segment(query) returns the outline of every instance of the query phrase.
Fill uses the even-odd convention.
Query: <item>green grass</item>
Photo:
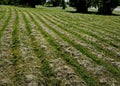
[[[59,56],[63,57],[63,58],[66,62],[68,64],[74,67],[74,68],[79,75],[87,82],[88,86],[94,86],[95,85],[95,81],[92,77],[91,78],[89,74],[86,73],[88,72],[84,73],[84,69],[80,67],[78,63],[73,59],[69,56],[71,55],[68,55],[62,52],[60,52],[61,49],[60,48],[60,44],[59,46],[57,42],[55,42],[54,38],[53,38],[47,33],[43,30],[42,29],[40,30],[39,28],[40,33],[46,38],[50,45],[52,45],[56,50],[56,51]],[[43,28],[35,21],[32,17],[33,20],[36,24],[37,25],[41,28]],[[36,17],[40,19],[40,21],[44,22],[45,25],[45,23],[42,19],[41,21],[40,16],[39,18],[38,16]],[[47,24],[48,28],[51,28],[48,26]],[[58,50],[59,48],[60,50]]]
[[[75,43],[69,39],[68,40],[68,36],[67,38],[61,33],[56,30],[50,26],[44,21],[40,19],[47,27],[48,25],[48,28],[52,29],[56,34],[57,32],[57,35],[61,37],[64,41],[66,41],[72,45],[73,46],[84,54],[88,57],[90,58],[98,64],[103,65],[112,73],[113,73],[115,77],[119,79],[118,76],[120,76],[120,72],[119,69],[117,69],[113,67],[109,64],[108,64],[101,59],[97,58],[97,56],[93,54],[89,53],[91,52],[89,51],[85,48],[83,46],[79,46],[81,45]],[[34,15],[35,15],[35,14],[34,13]]]
[[[109,43],[110,41],[107,41],[108,40],[102,39],[102,37],[93,33],[91,31],[96,32],[101,34],[106,35],[106,34],[101,33],[101,29],[104,31],[105,30],[107,33],[108,31],[113,32],[113,31],[110,30],[107,30],[107,31],[105,29],[106,29],[106,26],[105,29],[103,29],[104,28],[103,25],[100,25],[98,26],[98,24],[97,23],[91,22],[89,20],[86,19],[85,21],[85,18],[81,19],[81,21],[83,21],[83,22],[75,22],[75,20],[74,21],[72,20],[72,21],[70,21],[71,18],[68,17],[68,18],[65,18],[65,15],[59,15],[59,16],[58,15],[54,17],[59,18],[60,16],[61,20],[63,20],[67,22],[70,21],[69,23],[68,26],[71,26],[72,25],[73,28],[77,28],[77,30],[78,30],[91,36],[93,36],[96,38],[100,39],[101,41],[104,41]],[[84,28],[79,28],[79,26]],[[91,31],[88,31],[89,28]],[[115,29],[116,27],[114,27]],[[100,27],[103,27],[103,28]],[[112,27],[113,30],[113,27]],[[111,28],[108,28],[111,29]],[[116,40],[117,38],[115,39]],[[114,23],[112,22],[112,23]],[[84,19],[84,20],[83,20]],[[110,21],[110,20],[109,20]],[[96,21],[95,21],[96,22]],[[117,26],[117,25],[116,25]],[[87,30],[86,30],[87,29]]]
[[[14,28],[12,33],[13,39],[12,37],[13,41],[12,40],[13,44],[12,42],[13,47],[12,45],[13,53],[13,57],[14,59],[13,64],[16,65],[16,63],[19,58],[18,54],[19,56],[19,51],[18,47],[19,49],[19,44],[18,31],[18,27],[19,21],[18,14],[19,13],[15,12],[16,14],[16,18],[14,24]]]
[[[1,38],[4,30],[7,26],[10,20],[11,16],[11,10],[9,10],[9,14],[10,13],[5,21],[5,22],[1,28],[0,26],[0,38]]]
[[[43,84],[47,86],[53,86],[53,85],[57,86],[66,85],[65,83],[68,83],[63,79],[68,79],[67,77],[59,78],[54,71],[54,66],[51,66],[51,64],[50,60],[54,60],[60,58],[63,60],[64,64],[68,66],[72,69],[73,69],[76,75],[77,76],[85,82],[87,86],[101,86],[100,82],[101,78],[108,78],[107,81],[111,81],[111,83],[108,82],[104,83],[104,86],[113,84],[112,80],[115,79],[119,85],[120,83],[120,72],[119,65],[112,64],[115,63],[120,63],[120,28],[119,24],[120,20],[120,16],[116,16],[112,15],[111,16],[107,16],[92,14],[87,14],[73,13],[69,11],[74,11],[74,9],[70,8],[63,10],[59,7],[55,8],[51,8],[39,6],[35,9],[31,8],[27,8],[8,6],[0,6],[1,8],[2,14],[0,14],[0,26],[0,37],[1,39],[4,34],[5,36],[4,31],[6,31],[6,28],[13,28],[12,35],[12,44],[10,44],[12,51],[13,52],[9,51],[9,54],[13,56],[12,60],[11,60],[13,68],[11,71],[14,72],[14,77],[11,77],[12,81],[17,81],[12,84],[17,85],[27,85],[32,82],[32,80],[28,82],[26,82],[25,74],[29,72],[25,69],[30,68],[29,65],[25,65],[26,63],[22,63],[23,59],[27,62],[27,57],[28,59],[30,55],[21,57],[21,53],[20,51],[22,47],[20,46],[29,46],[35,57],[39,58],[39,62],[38,62],[34,59],[35,63],[41,63],[36,65],[40,66],[39,71],[35,71],[33,75],[36,75],[37,78],[33,79],[33,81],[39,83],[40,85],[39,80],[44,80]],[[91,65],[95,65],[91,67],[91,72],[88,64],[88,66],[81,66],[79,62],[74,56],[78,56],[79,59],[84,61],[84,56],[86,61],[90,62]],[[100,66],[104,67],[105,71],[105,72],[101,70],[102,74],[98,75],[95,75],[96,70],[95,68]],[[28,35],[28,39],[23,39],[24,40],[29,40],[25,43],[19,42],[22,41],[22,40],[21,34],[20,30],[27,31],[23,34],[23,38]],[[42,43],[47,47],[49,47],[49,53],[44,49],[41,47]],[[13,13],[15,13],[15,18],[13,23],[10,22],[14,16]],[[118,15],[120,14],[120,12],[116,11],[113,12]],[[70,48],[70,52],[66,52],[66,48]],[[43,37],[44,41],[42,39],[38,40],[37,37]],[[28,62],[32,64],[33,60],[28,60]],[[71,80],[67,80],[71,82],[69,83],[74,83],[72,79]],[[42,76],[37,76],[37,75],[40,72]],[[6,19],[4,21],[3,20],[6,15]],[[34,71],[34,69],[30,69],[28,70]],[[77,55],[77,51],[79,54],[81,55]],[[103,55],[100,58],[99,55]],[[4,23],[2,25],[2,20]],[[35,30],[37,34],[34,33]],[[5,50],[3,49],[1,47],[1,50]],[[21,65],[22,67],[24,69],[21,69]],[[37,66],[34,68],[37,69]],[[1,68],[0,68],[1,71],[3,69]],[[6,84],[9,86],[9,83]],[[21,18],[19,17],[21,14]],[[2,55],[1,51],[0,55]],[[31,68],[35,66],[33,65]],[[8,11],[5,10],[8,9]],[[21,26],[21,28],[18,27]],[[13,27],[10,26],[12,25]],[[18,38],[20,37],[21,39]],[[74,50],[71,49],[73,48]],[[22,51],[25,52],[27,51]],[[23,58],[25,57],[26,59]],[[69,74],[68,77],[70,76]]]
[[[14,9],[15,11],[16,16],[15,19],[13,28],[12,37],[12,50],[13,54],[12,52],[13,56],[12,63],[13,63],[14,77],[14,84],[17,85],[21,84],[21,82],[22,78],[21,80],[22,75],[20,74],[21,70],[20,70],[19,65],[20,63],[19,62],[21,59],[20,50],[19,46],[20,48],[19,44],[20,46],[19,35],[19,26],[18,28],[19,24],[19,18],[18,13],[16,9]]]
[[[30,36],[32,44],[33,50],[37,56],[41,61],[42,64],[40,70],[44,77],[46,85],[49,86],[54,85],[52,84],[56,83],[58,84],[59,82],[57,80],[53,83],[51,77],[55,76],[54,75],[54,73],[51,68],[49,64],[49,62],[45,57],[45,53],[44,49],[43,49],[39,47],[39,43],[36,41],[35,37],[30,34],[32,34],[31,27],[31,26],[24,13],[23,12],[23,17],[26,24],[26,28],[28,32],[29,37]]]
[[[105,49],[102,47],[100,47],[102,46],[98,44],[89,40],[86,40],[83,36],[82,38],[82,34],[78,33],[76,32],[78,31],[75,32],[72,31],[74,30],[68,29],[65,28],[63,23],[60,24],[56,23],[60,21],[51,21],[49,18],[50,16],[47,17],[43,15],[40,16],[42,16],[48,20],[49,22],[50,20],[52,24],[54,24],[65,31],[71,33],[72,36],[72,34],[78,38],[78,40],[82,40],[87,43],[93,45],[97,50],[102,52],[106,54],[107,55],[109,56],[107,57],[113,57],[117,59],[118,60],[119,60],[115,53],[110,51],[110,50]],[[85,34],[89,34],[89,35],[99,39],[100,40],[102,40],[102,38],[98,37],[98,35],[92,33],[87,31],[88,30],[84,31],[86,30],[82,30],[80,29],[79,31],[85,33]],[[109,42],[105,40],[104,40],[104,42]],[[71,28],[71,26],[67,26],[70,28]],[[112,44],[114,46],[111,42],[110,44]],[[116,45],[115,47],[117,47]],[[75,27],[74,26],[74,28],[75,28]]]
[[[6,11],[0,11],[0,20],[3,19],[4,15],[5,15]]]

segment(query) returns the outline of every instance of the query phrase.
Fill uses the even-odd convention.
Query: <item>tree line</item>
[[[59,6],[62,2],[63,1],[65,0],[0,0],[0,4],[11,5],[18,5],[31,7],[35,8],[35,5],[43,5],[47,3],[53,6],[54,7]]]
[[[39,5],[38,4],[42,5],[46,3],[46,0],[0,0],[0,4],[10,5],[14,5],[25,6],[35,8],[35,5]]]
[[[112,14],[112,12],[119,4],[120,6],[120,0],[70,0],[70,6],[72,6],[76,8],[77,10],[77,12],[86,13],[88,12],[88,8],[90,7],[94,7],[98,8],[98,13],[101,14]]]
[[[76,9],[76,11],[82,13],[86,13],[88,12],[88,8],[90,7],[94,7],[98,8],[98,13],[101,14],[112,14],[112,12],[119,4],[120,6],[120,0],[67,0],[69,1],[68,4]],[[47,3],[48,4],[51,6],[55,7],[58,6],[62,6],[64,10],[66,8],[66,4],[65,0],[0,0],[0,4],[12,5],[16,5],[27,6],[35,8],[35,5],[43,5]]]

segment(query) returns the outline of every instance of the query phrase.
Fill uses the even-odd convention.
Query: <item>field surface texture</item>
[[[64,11],[60,8],[55,8],[39,7],[35,9],[29,8],[25,8],[9,6],[2,6],[1,4],[0,9],[0,86],[120,86],[120,15],[105,16],[93,14],[87,14],[73,13],[69,11],[70,9]],[[116,14],[120,14],[120,12],[115,11]]]

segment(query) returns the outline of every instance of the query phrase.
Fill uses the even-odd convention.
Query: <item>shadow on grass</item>
[[[120,14],[114,14],[116,13],[110,14],[100,14],[97,12],[90,11],[86,13],[80,13],[83,14],[93,14],[98,15],[111,16],[120,16]],[[74,13],[79,13],[81,12],[73,11],[67,11],[65,12]]]

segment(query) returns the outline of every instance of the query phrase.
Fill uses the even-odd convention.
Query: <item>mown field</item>
[[[9,6],[2,6],[1,4],[0,9],[0,86],[120,86],[120,15],[119,17],[120,12],[113,12],[117,14],[116,16],[106,16],[91,14],[70,13],[68,10],[64,11],[59,8],[54,8],[40,7],[35,9],[29,8],[25,8]]]

